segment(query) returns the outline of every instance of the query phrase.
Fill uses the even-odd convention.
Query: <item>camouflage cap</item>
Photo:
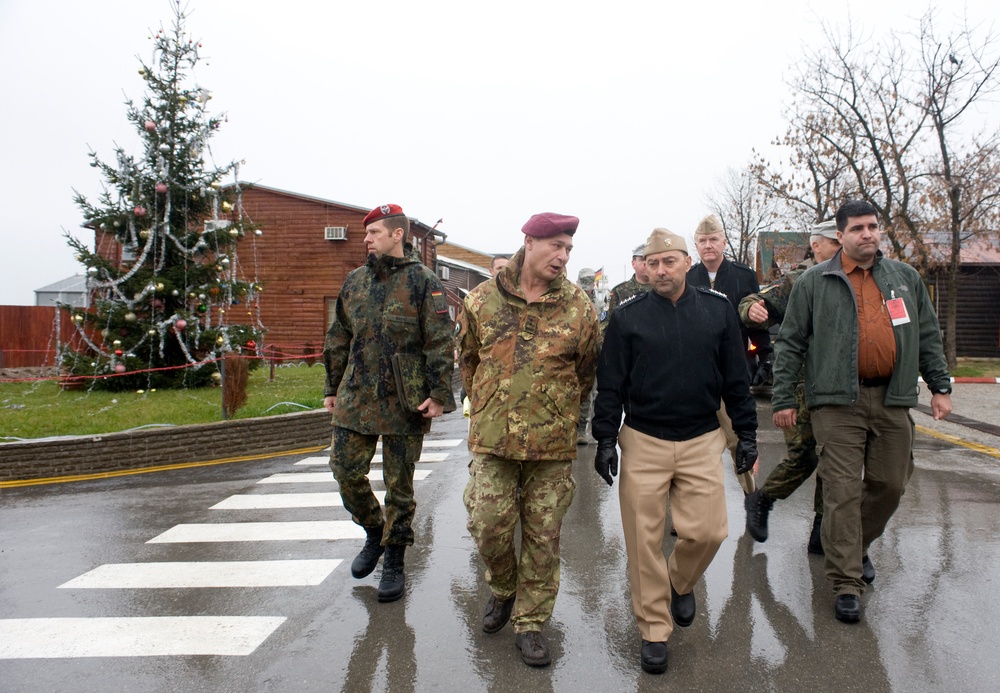
[[[647,257],[653,254],[675,250],[688,254],[687,244],[684,238],[664,228],[655,228],[645,244],[642,256]]]
[[[810,236],[821,236],[835,240],[839,240],[837,228],[835,220],[829,220],[813,225],[810,229]]]
[[[718,233],[724,233],[724,228],[720,219],[714,214],[710,214],[701,220],[695,230],[694,236],[707,235]]]
[[[632,254],[633,258],[639,257],[639,258],[643,257],[646,244],[647,243],[643,243],[635,247]]]
[[[578,278],[577,282],[579,286],[585,290],[589,290],[594,288],[596,281],[596,273],[594,269],[587,267],[580,269],[578,274]]]

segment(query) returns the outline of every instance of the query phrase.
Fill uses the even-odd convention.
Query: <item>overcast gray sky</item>
[[[872,33],[905,26],[927,6],[907,0],[870,0],[860,3],[784,1],[703,2],[512,0],[502,3],[432,0],[410,1],[194,0],[188,4],[188,30],[204,44],[195,82],[212,91],[214,112],[227,112],[229,120],[211,142],[214,161],[244,160],[241,179],[368,208],[391,201],[429,225],[441,217],[450,241],[489,252],[512,252],[523,242],[520,227],[533,212],[554,211],[582,218],[569,268],[572,278],[582,266],[604,267],[612,284],[624,279],[630,250],[659,225],[689,237],[706,210],[706,195],[729,167],[739,168],[783,130],[782,107],[790,95],[784,80],[805,46],[820,41],[820,21],[845,23],[850,13]],[[114,141],[139,154],[138,139],[125,118],[124,97],[141,100],[143,89],[136,56],[151,60],[150,28],[170,25],[169,0],[0,0],[0,130],[5,144],[0,162],[0,304],[32,304],[35,289],[81,271],[61,235],[64,229],[84,236],[72,189],[93,196],[103,181],[88,164],[89,147],[111,161]],[[968,13],[975,22],[993,22],[996,2],[969,0]],[[962,4],[952,2],[941,16],[948,22]]]

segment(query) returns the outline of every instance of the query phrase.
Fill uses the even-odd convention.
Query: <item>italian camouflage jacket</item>
[[[573,460],[576,456],[576,437],[582,399],[588,396],[594,382],[601,337],[596,312],[585,293],[562,275],[556,278],[538,300],[528,304],[519,287],[524,254],[523,247],[495,279],[479,285],[466,297],[461,339],[460,364],[464,384],[471,401],[470,451],[516,460]]]
[[[348,274],[337,300],[335,317],[326,335],[323,355],[327,373],[324,395],[337,397],[333,418],[334,425],[365,434],[419,434],[429,430],[431,420],[405,410],[400,400],[392,363],[393,355],[407,355],[425,360],[426,386],[430,397],[452,411],[455,407],[451,378],[454,367],[454,346],[452,326],[442,285],[434,273],[422,264],[414,252],[402,258],[369,256],[367,263]]]

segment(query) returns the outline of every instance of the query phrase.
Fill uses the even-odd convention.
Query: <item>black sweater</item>
[[[611,316],[605,336],[597,373],[597,394],[591,432],[597,440],[617,439],[623,409],[626,424],[637,431],[663,440],[678,441],[688,440],[719,428],[716,413],[724,400],[735,431],[757,430],[756,405],[750,393],[739,322],[735,310],[725,296],[709,290],[688,285],[676,304],[651,291],[618,308]]]

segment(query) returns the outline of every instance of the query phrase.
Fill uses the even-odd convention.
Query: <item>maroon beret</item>
[[[365,217],[362,224],[367,227],[371,223],[387,218],[405,216],[401,206],[393,204],[385,204],[370,211]]]
[[[572,236],[576,232],[579,222],[578,217],[551,213],[540,213],[532,216],[522,228],[522,232],[527,235],[538,238],[547,238],[564,233]]]

